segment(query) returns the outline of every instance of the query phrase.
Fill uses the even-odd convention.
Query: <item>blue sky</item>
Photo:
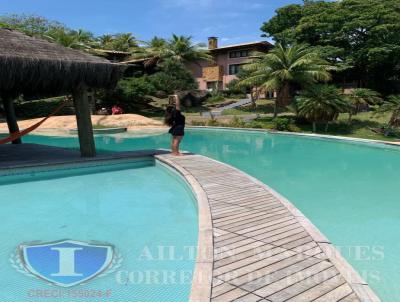
[[[193,36],[194,42],[205,42],[208,36],[219,36],[221,45],[223,45],[260,40],[260,28],[263,22],[273,16],[276,8],[292,3],[301,3],[301,0],[112,0],[0,0],[0,14],[22,13],[39,15],[50,19],[59,21],[74,29],[83,28],[91,31],[98,35],[107,33],[132,32],[139,40],[147,40],[154,36],[168,37],[173,33]]]

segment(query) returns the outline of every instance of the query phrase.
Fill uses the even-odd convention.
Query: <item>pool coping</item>
[[[155,159],[164,164],[170,169],[175,170],[185,180],[192,190],[196,198],[198,209],[198,242],[196,263],[193,275],[189,301],[194,302],[211,301],[212,278],[212,274],[214,259],[213,254],[214,250],[213,233],[213,227],[210,207],[208,198],[200,183],[195,179],[191,173],[181,166],[176,164],[165,156],[159,155],[154,155]]]
[[[189,302],[210,301],[212,292],[213,264],[213,253],[207,253],[204,256],[204,246],[207,251],[214,249],[213,228],[213,222],[208,197],[202,186],[190,172],[175,161],[168,155],[155,155],[156,160],[160,161],[176,171],[189,183],[197,197],[199,210],[199,226],[198,257],[193,278],[192,289]],[[327,238],[304,214],[287,199],[264,183],[242,171],[229,165],[207,157],[202,156],[210,161],[228,168],[245,175],[249,180],[263,188],[270,193],[280,202],[284,205],[317,244],[326,255],[328,259],[336,268],[352,289],[361,302],[381,302],[379,298],[357,271],[352,267]]]

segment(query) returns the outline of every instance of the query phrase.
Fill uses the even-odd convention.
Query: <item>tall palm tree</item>
[[[391,96],[378,108],[377,113],[384,113],[391,112],[391,117],[389,123],[389,127],[388,131],[390,131],[390,128],[399,127],[400,127],[400,95],[393,95],[395,96]]]
[[[316,132],[316,124],[320,122],[326,123],[325,132],[328,131],[329,122],[336,120],[340,113],[347,112],[350,106],[348,100],[342,95],[341,91],[334,86],[325,84],[323,85],[314,85],[299,94],[296,98],[296,106],[298,111],[298,115],[303,117],[312,122],[313,128],[313,132]]]
[[[349,111],[349,121],[348,119],[349,124],[351,124],[352,118],[353,116],[358,114],[360,112],[361,108],[365,106],[372,105],[380,104],[382,101],[382,99],[379,93],[373,90],[365,88],[359,88],[352,90],[347,96],[351,105],[351,107]]]
[[[192,41],[192,37],[188,36],[178,36],[173,34],[172,38],[168,40],[163,39],[158,37],[154,37],[151,41],[147,42],[142,52],[137,52],[135,57],[149,59],[148,64],[154,65],[155,64],[161,64],[163,61],[172,59],[180,63],[195,62],[199,60],[211,60],[211,57],[208,53],[208,51],[202,48],[203,44],[194,44]]]
[[[178,36],[174,34],[168,42],[169,55],[174,59],[182,63],[187,62],[194,62],[200,60],[210,60],[211,56],[209,55],[207,50],[201,48],[205,45],[201,44],[193,44],[191,36]]]
[[[165,39],[154,36],[150,41],[146,42],[145,43],[145,47],[139,49],[139,50],[135,55],[136,57],[148,59],[147,63],[145,64],[151,66],[158,65],[162,59],[168,57],[169,51],[168,43]]]
[[[138,47],[138,42],[134,36],[130,33],[121,33],[113,36],[113,39],[111,43],[112,50],[120,51],[124,51],[128,52],[134,50]]]
[[[267,91],[277,91],[277,98],[275,104],[274,117],[277,117],[277,106],[288,106],[293,99],[294,93],[297,87],[303,87],[321,81],[326,82],[331,79],[330,71],[334,69],[331,64],[321,58],[317,52],[311,48],[304,45],[295,45],[287,48],[278,43],[268,54],[259,53],[255,54],[252,62],[244,67],[249,71],[248,77],[242,80],[241,84],[245,86],[251,85],[259,87]]]
[[[109,34],[105,34],[99,37],[98,36],[98,40],[100,48],[104,49],[108,49],[109,46],[110,48],[113,41],[113,36]]]

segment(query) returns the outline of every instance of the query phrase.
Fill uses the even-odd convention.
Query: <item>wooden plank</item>
[[[298,266],[299,270],[282,271],[288,275],[265,286],[255,291],[256,294],[264,297],[268,297],[285,289],[301,281],[317,274],[328,269],[328,268],[332,267],[332,264],[326,261],[322,261],[310,266],[302,268],[302,266]],[[244,288],[255,288],[248,285],[244,286]],[[270,281],[275,280],[276,276],[272,276]],[[306,299],[302,301],[312,301]],[[282,277],[282,275],[278,275],[278,277]]]

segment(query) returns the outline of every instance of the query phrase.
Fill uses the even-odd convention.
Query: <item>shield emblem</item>
[[[112,262],[114,255],[114,246],[105,244],[92,244],[84,242],[69,240],[60,241],[40,244],[24,244],[20,246],[20,254],[21,260],[26,270],[39,278],[61,287],[70,287],[84,282],[94,278],[109,268]]]

